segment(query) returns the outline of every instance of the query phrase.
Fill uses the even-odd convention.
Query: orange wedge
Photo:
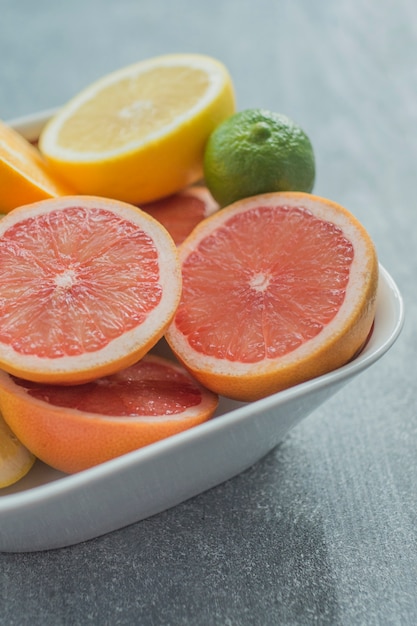
[[[70,186],[63,183],[51,169],[37,149],[12,128],[0,120],[0,213],[6,213],[19,206],[48,198],[56,197],[72,193]]]
[[[0,220],[0,366],[9,372],[30,380],[58,383],[78,383],[112,373],[133,363],[143,356],[160,338],[174,315],[181,293],[181,279],[176,246],[167,231],[158,221],[132,205],[108,199],[85,196],[67,196],[63,198],[47,200],[16,209]]]
[[[240,400],[254,400],[333,370],[350,360],[366,341],[374,319],[378,278],[378,263],[374,246],[368,233],[355,217],[344,208],[326,199],[302,193],[268,193],[241,200],[216,213],[199,224],[180,247],[183,287],[181,301],[166,337],[174,353],[201,383],[220,394]]]

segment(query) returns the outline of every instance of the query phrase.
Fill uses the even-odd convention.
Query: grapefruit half
[[[151,215],[161,223],[168,231],[171,235],[176,245],[180,245],[198,223],[216,211],[220,208],[206,187],[202,185],[191,186],[177,193],[162,199],[141,206],[142,209]]]
[[[180,247],[183,287],[180,304],[165,337],[177,357],[204,385],[220,394],[239,400],[255,400],[330,371],[349,361],[366,341],[374,319],[378,278],[378,264],[375,249],[369,234],[354,216],[344,208],[326,199],[304,193],[289,192],[260,195],[238,201],[201,222]]]
[[[0,367],[13,374],[33,381],[75,384],[115,372],[136,362],[160,339],[174,314],[180,297],[181,278],[176,246],[165,228],[151,216],[131,205],[108,199],[85,196],[68,196],[44,201],[16,209],[0,220]]]
[[[218,403],[218,396],[205,389],[186,371],[176,363],[156,355],[148,354],[137,363],[117,373],[82,385],[72,386],[49,385],[30,382],[10,375],[0,369],[0,404],[6,421],[12,430],[38,458],[53,467],[67,473],[77,472],[88,468],[180,432],[208,420],[213,415]]]

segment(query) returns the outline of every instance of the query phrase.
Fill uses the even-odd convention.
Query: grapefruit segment
[[[175,311],[181,291],[181,279],[176,247],[168,233],[155,219],[131,205],[107,199],[83,196],[70,196],[60,199],[48,200],[17,209],[0,221],[0,265],[2,269],[0,288],[0,365],[7,371],[30,380],[74,384],[114,372],[135,362],[149,350],[163,334]]]
[[[93,466],[180,432],[208,420],[216,410],[218,402],[217,395],[205,389],[186,371],[176,363],[156,355],[148,354],[140,361],[120,372],[82,385],[72,386],[49,385],[31,382],[10,375],[0,369],[0,405],[5,419],[12,430],[38,458],[53,467],[67,473],[77,472]]]
[[[365,342],[374,318],[378,277],[378,264],[374,246],[366,230],[347,210],[328,200],[303,193],[290,192],[266,194],[238,201],[199,224],[181,246],[180,253],[183,281],[182,297],[173,321],[165,335],[176,356],[203,384],[221,394],[240,400],[254,400],[327,372],[347,362]]]
[[[161,223],[168,231],[171,235],[176,245],[180,245],[198,223],[219,209],[219,205],[213,198],[207,188],[201,185],[191,186],[177,193],[172,195],[141,206],[142,209],[151,215]]]

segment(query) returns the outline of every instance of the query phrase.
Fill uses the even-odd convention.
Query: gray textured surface
[[[415,390],[416,331],[417,215],[415,191],[417,152],[417,4],[412,0],[258,0],[164,1],[118,0],[73,0],[67,3],[44,0],[0,0],[0,117],[7,119],[59,105],[95,78],[131,62],[161,53],[183,51],[210,53],[224,61],[233,75],[239,107],[262,106],[288,114],[305,128],[315,147],[318,169],[315,192],[338,201],[356,213],[375,239],[381,262],[388,268],[404,294],[407,321],[400,339],[388,355],[298,426],[274,452],[242,475],[167,512],[91,542],[52,552],[28,554],[0,554],[0,623],[11,626],[84,624],[205,625],[417,624],[417,416]]]

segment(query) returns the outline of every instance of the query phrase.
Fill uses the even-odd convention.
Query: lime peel
[[[216,201],[223,207],[243,198],[265,193],[284,191],[297,191],[309,193],[313,190],[315,178],[315,160],[313,148],[309,138],[300,126],[285,115],[264,109],[246,109],[230,116],[216,127],[207,141],[204,157],[204,175],[207,186]]]

